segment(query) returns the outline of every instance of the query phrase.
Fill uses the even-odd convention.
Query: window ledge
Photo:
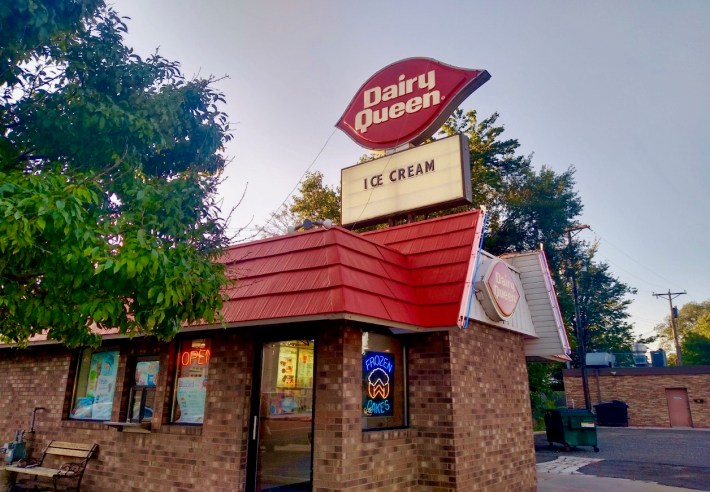
[[[133,422],[123,422],[105,421],[104,425],[115,428],[120,432],[147,433],[151,433],[151,422],[143,422],[139,423]]]

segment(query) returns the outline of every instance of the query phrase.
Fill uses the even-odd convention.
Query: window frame
[[[394,405],[401,405],[401,424],[377,426],[366,426],[371,419],[386,418],[394,418],[394,414],[392,417],[366,417],[363,412],[363,407],[362,403],[360,404],[361,426],[361,432],[367,432],[380,431],[396,429],[404,429],[409,428],[409,391],[407,351],[407,343],[404,337],[396,336],[388,332],[384,332],[371,330],[363,330],[362,335],[360,368],[363,370],[363,362],[366,352],[383,352],[378,348],[374,348],[370,345],[365,350],[365,334],[378,336],[397,341],[401,348],[401,362],[397,364],[397,357],[395,353],[395,364],[400,365],[399,369],[395,366],[395,377],[397,377],[396,372],[401,370],[401,403],[398,403],[397,399],[394,400]],[[361,400],[364,401],[365,397],[364,393],[365,379],[364,370],[361,376]]]
[[[167,424],[171,425],[190,426],[195,426],[199,427],[204,425],[207,396],[207,388],[209,384],[209,365],[212,355],[213,338],[209,336],[194,336],[190,337],[185,337],[175,340],[176,346],[173,366],[167,370],[172,374],[172,391],[170,397],[170,410],[167,416]],[[208,352],[206,365],[205,388],[202,417],[200,422],[196,422],[180,421],[176,420],[176,415],[179,408],[178,399],[179,382],[181,378],[180,373],[182,366],[181,356],[183,352],[183,344],[192,343],[199,340],[205,341],[205,348]]]
[[[157,354],[136,357],[133,361],[132,368],[132,379],[134,384],[129,387],[128,403],[126,410],[126,422],[133,423],[151,423],[156,416],[156,409],[158,394],[159,383],[161,379],[161,356]],[[138,370],[138,364],[142,362],[158,362],[158,370],[153,384],[138,384],[135,380]],[[148,391],[152,391],[153,397],[152,416],[148,418],[145,417],[145,410]],[[134,414],[136,394],[140,394],[140,400],[137,419]]]
[[[116,395],[121,393],[117,387],[120,382],[119,378],[121,361],[121,351],[119,347],[101,347],[97,349],[87,348],[79,350],[74,368],[72,388],[66,417],[68,421],[83,422],[104,422],[110,420],[115,410]],[[111,407],[107,418],[95,418],[77,417],[72,415],[81,407],[77,405],[79,398],[86,398],[86,393],[88,392],[91,362],[95,354],[100,354],[102,353],[115,353],[115,367],[113,371],[113,386],[111,398]],[[88,354],[88,364],[87,373],[83,375],[87,380],[82,384],[82,366]],[[85,383],[84,393],[83,397],[78,396],[79,387]],[[95,402],[89,405],[92,406],[97,404]],[[99,376],[97,373],[97,381]]]

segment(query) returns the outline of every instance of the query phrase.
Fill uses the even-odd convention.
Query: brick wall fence
[[[710,427],[710,366],[686,366],[688,367],[642,368],[616,368],[588,369],[588,382],[592,405],[613,400],[621,400],[628,404],[629,426],[671,427],[665,389],[687,389],[688,400],[693,427]],[[584,400],[580,370],[564,370],[563,375],[568,404],[574,403],[575,408],[584,408]]]
[[[408,348],[409,426],[403,429],[361,431],[362,325],[330,325],[318,331],[314,388],[315,400],[313,466],[315,491],[337,490],[358,491],[506,490],[536,491],[535,459],[522,335],[475,324],[466,331],[439,332],[404,336]],[[39,451],[52,439],[100,444],[98,458],[90,462],[81,489],[87,491],[186,491],[197,490],[222,491],[243,490],[246,482],[247,450],[255,343],[249,332],[220,330],[203,334],[213,340],[204,426],[167,425],[172,395],[169,374],[175,358],[175,344],[143,339],[107,341],[104,346],[120,348],[117,389],[111,420],[125,420],[129,385],[121,379],[129,362],[139,356],[159,354],[161,365],[151,434],[120,432],[101,423],[67,420],[77,359],[76,352],[52,344],[24,350],[0,348],[0,443],[11,440],[15,429],[27,429],[33,407],[47,408],[36,413],[35,451]]]

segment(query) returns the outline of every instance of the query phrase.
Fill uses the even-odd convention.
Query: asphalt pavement
[[[579,491],[631,492],[642,491],[675,491],[692,490],[710,491],[710,429],[644,428],[618,428],[600,427],[596,430],[599,450],[598,454],[592,448],[580,446],[565,452],[563,446],[556,444],[550,447],[544,432],[535,434],[535,444],[538,467],[538,490],[546,492]]]

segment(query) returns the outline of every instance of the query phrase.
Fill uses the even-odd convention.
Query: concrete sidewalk
[[[691,491],[696,490],[661,485],[654,482],[637,481],[625,479],[601,477],[591,475],[577,474],[561,474],[544,472],[538,471],[537,475],[538,481],[538,492],[674,492]]]

